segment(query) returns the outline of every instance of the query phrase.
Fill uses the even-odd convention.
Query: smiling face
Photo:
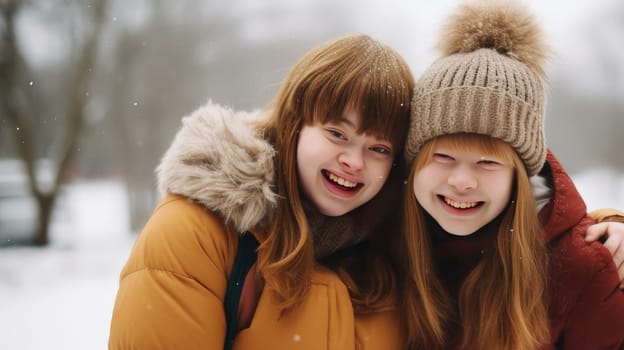
[[[311,203],[323,214],[329,216],[340,216],[364,204],[374,197],[384,185],[390,171],[394,155],[392,143],[388,140],[379,139],[371,135],[358,133],[360,119],[358,114],[348,108],[339,122],[318,123],[303,127],[299,135],[299,140],[297,148],[297,166],[299,179],[302,191]]]
[[[452,136],[445,136],[443,141],[435,140],[430,150],[418,155],[430,158],[414,175],[413,190],[419,203],[438,223],[446,231],[452,234],[462,236],[470,235],[497,217],[509,203],[513,187],[514,169],[512,161],[503,154],[513,152],[510,146],[500,140],[487,138],[496,147],[508,148],[507,152],[492,152],[483,146],[483,142],[464,140],[460,145],[451,141]]]

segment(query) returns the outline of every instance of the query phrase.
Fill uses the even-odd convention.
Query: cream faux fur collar
[[[249,122],[260,117],[260,112],[235,112],[231,109],[209,102],[181,120],[183,124],[156,170],[160,194],[170,193],[182,195],[196,201],[210,210],[218,213],[239,232],[249,230],[269,216],[276,203],[276,195],[273,191],[274,172],[273,159],[275,150],[257,131]]]

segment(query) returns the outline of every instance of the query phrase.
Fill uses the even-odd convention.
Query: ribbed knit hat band
[[[408,163],[412,162],[416,154],[427,141],[437,136],[458,133],[478,133],[501,139],[511,145],[523,160],[530,176],[538,173],[546,159],[546,149],[543,126],[544,105],[545,101],[544,84],[540,70],[529,64],[523,63],[511,54],[501,54],[496,49],[475,47],[473,51],[454,53],[439,59],[427,69],[417,81],[412,108],[412,119],[405,150],[405,156]],[[501,12],[501,8],[489,8],[490,16],[494,10]],[[507,6],[503,10],[510,10]]]

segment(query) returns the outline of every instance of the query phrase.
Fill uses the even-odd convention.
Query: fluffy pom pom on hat
[[[550,52],[544,43],[540,28],[531,14],[522,4],[501,0],[497,1],[474,1],[461,5],[457,13],[450,18],[442,33],[439,45],[443,55],[430,66],[417,81],[412,105],[411,124],[404,152],[408,165],[412,162],[416,154],[427,141],[437,136],[456,133],[478,133],[501,139],[511,145],[523,160],[529,175],[536,175],[545,163],[546,151],[544,131],[545,85],[544,65]]]

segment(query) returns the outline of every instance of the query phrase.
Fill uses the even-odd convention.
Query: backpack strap
[[[255,237],[250,232],[245,232],[239,235],[238,248],[234,263],[227,285],[226,294],[224,300],[224,306],[226,321],[226,335],[225,339],[224,350],[228,350],[232,347],[234,339],[238,331],[238,316],[237,318],[239,303],[244,281],[249,270],[256,260],[257,256],[256,250],[259,244]]]

